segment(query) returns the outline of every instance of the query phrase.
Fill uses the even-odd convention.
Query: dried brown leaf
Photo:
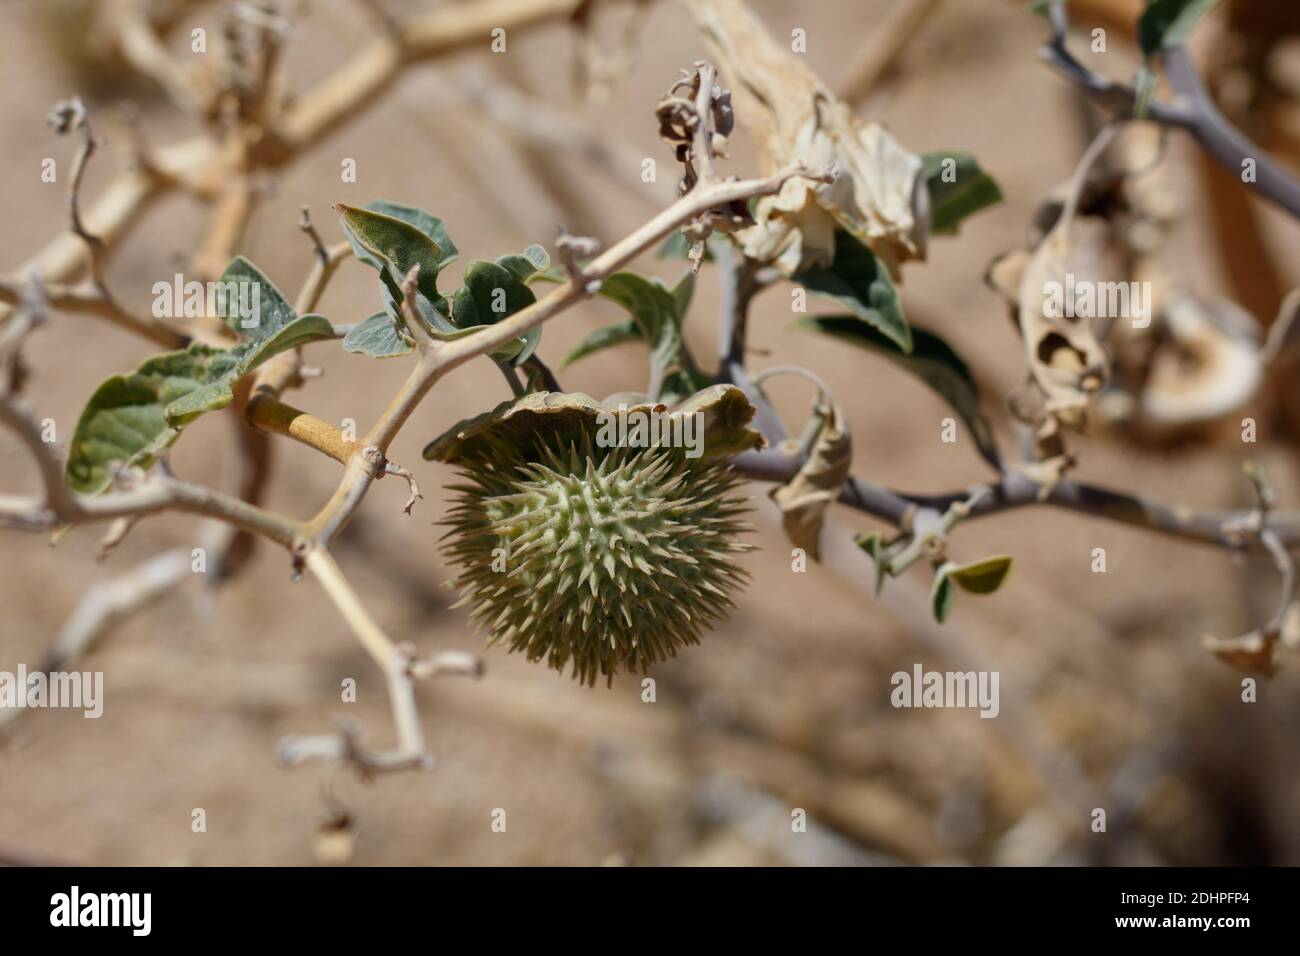
[[[810,454],[798,473],[785,485],[772,489],[771,498],[781,509],[784,528],[792,543],[806,551],[816,560],[820,560],[819,538],[826,510],[837,499],[850,471],[852,455],[851,435],[844,425],[843,411],[834,405],[819,431]]]

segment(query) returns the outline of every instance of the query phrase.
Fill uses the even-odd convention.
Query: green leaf
[[[977,594],[990,594],[996,592],[1001,586],[1010,570],[1013,559],[1009,556],[1001,555],[986,558],[960,566],[951,568],[948,573],[951,578],[967,592]]]
[[[288,350],[312,342],[331,338],[335,335],[331,323],[321,315],[309,314],[292,320],[270,336],[248,345],[247,349],[243,354],[243,372],[250,371],[275,355]]]
[[[902,312],[901,302],[885,267],[867,247],[845,231],[836,231],[832,266],[809,269],[794,278],[811,291],[834,298],[851,311],[862,322],[881,333],[906,353],[912,350],[912,337]]]
[[[239,362],[230,352],[196,344],[186,350],[158,355],[146,360],[134,374],[112,376],[100,385],[84,408],[73,435],[66,472],[70,489],[89,496],[105,490],[111,482],[114,464],[147,466],[179,436],[183,421],[169,422],[166,410],[176,402],[223,379]]]
[[[546,272],[550,266],[550,258],[544,247],[534,244],[527,247],[521,255],[508,255],[500,257],[496,260],[497,264],[503,266],[523,282],[529,281],[535,274]]]
[[[941,338],[920,328],[912,328],[913,346],[910,353],[903,352],[895,342],[851,316],[801,318],[794,323],[794,327],[828,334],[879,354],[920,378],[950,404],[971,431],[981,455],[995,467],[1000,469],[1000,458],[990,426],[980,410],[980,397],[978,387],[967,365]]]
[[[491,325],[534,303],[537,298],[520,276],[526,257],[505,257],[513,260],[512,268],[497,262],[473,260],[466,266],[463,276],[464,286],[453,296],[451,314],[452,323],[459,331]],[[542,330],[538,327],[530,331],[527,335],[492,352],[493,357],[509,360],[518,367],[535,351]]]
[[[343,349],[348,352],[364,354],[376,358],[385,358],[405,355],[413,351],[414,345],[410,339],[404,336],[397,323],[387,311],[381,311],[372,315],[352,329],[344,338],[342,344]]]
[[[297,318],[292,307],[274,283],[246,258],[237,255],[218,280],[218,307],[227,324],[242,340],[256,342],[273,337]]]
[[[935,576],[930,597],[930,602],[933,615],[937,622],[943,623],[951,611],[955,593],[949,578],[948,564],[935,569]]]
[[[986,558],[963,565],[945,562],[935,568],[935,576],[931,594],[931,607],[936,621],[942,623],[950,613],[955,595],[954,582],[967,592],[981,595],[993,593],[998,590],[1009,572],[1012,562],[1012,557],[1003,555]]]
[[[442,297],[437,289],[437,277],[444,258],[443,249],[435,239],[416,225],[404,219],[368,208],[351,207],[340,203],[335,206],[345,232],[359,260],[379,270],[386,306],[399,323],[404,324],[401,308],[402,299],[401,284],[411,267],[418,265],[416,310],[430,330],[440,328],[449,329],[451,324],[441,317]],[[417,220],[421,211],[414,210],[408,213]]]
[[[419,208],[385,200],[376,200],[367,204],[365,209],[404,221],[414,226],[434,241],[441,251],[439,263],[440,271],[458,257],[458,250],[452,241],[442,220]],[[378,265],[372,261],[370,265]]]
[[[1147,8],[1139,18],[1137,26],[1137,36],[1140,48],[1148,59],[1161,50],[1175,47],[1181,44],[1205,15],[1217,5],[1218,0],[1149,0]]]
[[[681,333],[683,318],[691,300],[694,288],[695,275],[688,270],[670,291],[658,278],[646,278],[631,272],[620,272],[608,277],[601,286],[600,294],[624,307],[632,316],[630,325],[622,324],[600,330],[587,337],[565,361],[571,361],[602,348],[628,340],[628,333],[646,343],[651,351],[651,363],[661,374],[659,393],[654,399],[661,401],[688,397],[711,383],[711,379],[699,372],[692,364]]]
[[[624,322],[598,329],[589,334],[563,358],[563,364],[566,366],[586,356],[606,348],[627,342],[640,340],[640,332],[635,322],[630,319]]]
[[[389,275],[385,268],[393,270],[399,283],[414,265],[420,265],[417,287],[430,301],[437,297],[436,281],[443,255],[442,247],[429,235],[413,224],[403,219],[366,208],[351,207],[340,203],[335,207],[341,218],[343,227],[359,259],[379,269],[382,274]]]
[[[467,328],[476,325],[491,325],[534,303],[536,298],[533,292],[516,273],[500,264],[483,260],[473,260],[466,266],[463,276],[464,287],[453,298],[452,321],[459,328]]]
[[[146,360],[133,374],[113,376],[100,385],[83,410],[73,436],[66,472],[70,489],[81,494],[98,494],[110,485],[114,464],[148,467],[161,451],[173,443],[183,427],[206,411],[223,408],[233,401],[235,384],[243,376],[277,354],[313,341],[334,337],[334,331],[327,319],[315,314],[298,317],[274,284],[246,259],[237,257],[219,280],[233,291],[225,297],[226,320],[242,340],[232,349],[217,349],[197,343],[184,351],[165,353]]]
[[[664,368],[670,368],[679,362],[683,348],[677,298],[658,279],[649,279],[627,271],[616,273],[608,277],[601,286],[599,294],[623,306],[631,315],[641,337],[651,348],[653,360]]]
[[[935,234],[956,234],[959,221],[983,208],[1001,201],[1003,196],[995,181],[982,170],[972,154],[963,150],[928,152],[922,155],[923,168],[932,211],[931,231]]]
[[[876,572],[875,594],[879,596],[883,588],[886,572],[883,535],[879,532],[870,532],[859,536],[854,540],[858,547],[869,555],[873,562]]]
[[[672,293],[676,307],[676,311],[679,327],[684,320],[694,293],[696,274],[692,271],[688,270],[673,288]]]

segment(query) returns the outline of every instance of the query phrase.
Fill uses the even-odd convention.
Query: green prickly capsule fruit
[[[734,386],[713,386],[669,411],[660,404],[621,405],[618,414],[655,413],[667,424],[693,416],[703,438],[694,452],[666,441],[612,443],[600,429],[614,412],[582,394],[532,393],[459,425],[426,448],[424,457],[458,464],[466,481],[451,488],[457,496],[446,522],[443,552],[458,571],[459,606],[472,606],[471,618],[489,631],[489,644],[499,643],[592,684],[602,675],[609,684],[620,671],[641,671],[696,642],[704,630],[723,618],[747,576],[732,557],[752,548],[738,539],[749,527],[741,520],[748,504],[735,493],[739,482],[725,463],[730,453],[762,446],[762,437],[747,427],[754,409]]]

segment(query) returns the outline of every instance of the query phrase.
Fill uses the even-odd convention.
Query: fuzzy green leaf
[[[505,268],[515,275],[520,281],[527,282],[536,274],[546,272],[550,266],[550,258],[544,247],[536,243],[527,247],[522,254],[501,256],[496,260],[497,264]]]
[[[536,302],[535,294],[514,271],[498,263],[474,259],[466,266],[463,277],[464,286],[453,298],[452,319],[457,328],[462,329],[477,325],[491,325]]]
[[[273,282],[248,260],[242,256],[237,256],[226,269],[218,281],[221,286],[232,291],[225,299],[223,311],[226,324],[238,335],[241,341],[258,342],[271,338],[296,319],[293,308]]]
[[[989,423],[980,410],[980,397],[978,387],[968,367],[943,339],[920,328],[912,328],[913,347],[910,353],[905,353],[890,339],[851,316],[802,318],[793,323],[794,327],[828,334],[865,348],[881,355],[920,378],[951,405],[971,431],[981,455],[995,467],[1000,468],[1000,458]]]
[[[441,223],[423,211],[388,203],[371,203],[388,211],[337,204],[335,208],[345,232],[359,260],[378,269],[385,306],[398,324],[404,329],[401,286],[411,267],[418,264],[416,311],[429,331],[437,329],[448,331],[453,327],[446,319],[443,298],[437,289],[437,279],[441,266],[452,257],[425,228],[438,232]]]
[[[360,260],[378,268],[385,277],[400,282],[414,265],[420,266],[417,284],[418,290],[432,302],[438,297],[436,281],[443,255],[442,249],[434,239],[416,226],[402,219],[366,208],[351,207],[340,203],[335,207],[339,214],[345,231]]]
[[[401,220],[410,224],[432,239],[441,251],[439,262],[439,272],[458,257],[458,249],[452,241],[443,221],[422,209],[386,200],[376,200],[365,205],[367,210]],[[372,261],[370,265],[378,265]]]
[[[184,351],[165,353],[146,360],[135,373],[110,377],[95,391],[82,413],[73,436],[67,466],[67,482],[74,492],[90,495],[103,491],[111,481],[114,464],[147,466],[177,438],[184,421],[169,422],[166,412],[172,404],[225,378],[239,363],[233,353],[196,344]]]
[[[161,354],[148,359],[134,373],[113,376],[100,385],[83,410],[73,436],[66,471],[69,487],[81,494],[96,494],[108,488],[115,464],[146,467],[176,439],[183,427],[205,412],[226,407],[233,399],[233,388],[240,378],[278,353],[335,335],[330,322],[318,315],[297,316],[275,286],[251,263],[239,256],[223,274],[221,282],[256,287],[257,297],[242,293],[228,297],[227,305],[237,306],[225,317],[242,339],[235,347],[225,350],[197,344],[183,351]]]
[[[986,207],[1001,201],[1003,196],[995,181],[982,170],[972,154],[964,151],[953,150],[926,153],[922,155],[923,169],[932,211],[931,232],[935,234],[955,234],[961,220]]]
[[[672,367],[680,361],[683,345],[681,337],[681,321],[678,309],[678,298],[657,279],[649,279],[630,272],[618,272],[608,277],[601,286],[600,294],[624,307],[631,315],[641,337],[651,348],[654,361],[664,368]]]
[[[451,315],[453,325],[460,330],[491,325],[533,304],[537,298],[521,276],[527,262],[530,267],[536,265],[524,257],[514,256],[509,267],[498,261],[473,260],[467,265],[463,275],[464,286],[453,297]],[[539,326],[525,336],[492,352],[494,357],[510,360],[516,365],[522,364],[534,351],[540,338],[541,331]]]
[[[841,230],[836,232],[834,257],[831,267],[818,267],[804,271],[795,278],[810,291],[835,299],[851,311],[856,318],[886,337],[905,353],[912,350],[912,335],[903,314],[900,300],[886,268],[868,247],[846,232]]]
[[[404,336],[397,323],[387,311],[381,311],[372,315],[352,329],[344,338],[342,344],[343,349],[348,352],[364,354],[376,358],[385,358],[405,355],[413,351],[415,345],[409,338]]]

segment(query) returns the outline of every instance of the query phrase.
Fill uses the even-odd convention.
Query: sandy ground
[[[927,618],[928,574],[919,568],[872,599],[867,561],[832,561],[795,575],[764,488],[754,486],[761,549],[747,563],[755,578],[739,612],[700,645],[654,671],[658,700],[644,704],[635,679],[593,690],[493,649],[481,682],[446,680],[419,691],[436,770],[363,783],[350,774],[275,764],[282,734],[326,731],[339,716],[357,720],[375,744],[392,739],[383,683],[314,582],[292,580],[284,554],[264,546],[239,578],[216,590],[196,580],[118,628],[83,664],[106,675],[104,718],[52,711],[25,716],[0,743],[0,859],[110,864],[312,864],[322,851],[316,830],[341,806],[353,820],[355,864],[821,863],[874,861],[1300,863],[1299,696],[1294,668],[1263,685],[1258,704],[1240,703],[1240,677],[1201,651],[1200,634],[1245,631],[1276,588],[1266,568],[1120,526],[1037,508],[970,525],[957,539],[970,555],[1009,552],[1017,567],[995,598],[963,598],[943,628]],[[677,70],[704,55],[681,7],[666,1],[650,10],[634,67],[604,103],[585,104],[570,82],[571,37],[557,27],[512,37],[509,57],[475,54],[413,70],[369,112],[283,173],[251,225],[246,253],[286,289],[298,287],[311,255],[295,227],[298,205],[309,204],[328,239],[338,238],[328,204],[385,197],[421,205],[444,217],[464,258],[494,256],[553,239],[555,226],[612,239],[653,211],[648,197],[569,155],[524,158],[555,190],[526,202],[490,177],[501,129],[483,129],[457,101],[453,71],[477,64],[581,114],[630,155],[669,159],[655,132],[652,107]],[[946,336],[978,372],[998,434],[1010,441],[1001,399],[1023,376],[1021,349],[981,274],[992,255],[1021,243],[1037,198],[1068,175],[1083,139],[1072,94],[1035,59],[1043,23],[1002,0],[954,0],[924,29],[905,60],[903,77],[859,107],[913,149],[970,148],[1001,183],[1007,200],[934,243],[929,262],[907,268],[903,291],[910,318]],[[375,487],[336,555],[387,630],[425,650],[481,646],[453,602],[435,545],[445,471],[419,459],[429,437],[506,397],[497,371],[479,362],[456,372],[428,398],[392,450],[396,461],[416,466],[427,498],[406,518],[397,481]],[[789,309],[780,290],[758,300],[750,343],[825,376],[850,417],[856,474],[917,492],[944,492],[989,476],[968,440],[940,443],[941,400],[872,356],[784,330]],[[6,3],[0,42],[0,163],[6,220],[0,262],[7,271],[60,228],[63,192],[37,179],[42,157],[70,155],[42,123],[50,104],[77,88],[49,45],[37,2]],[[96,562],[94,531],[76,530],[53,547],[41,538],[0,532],[0,670],[37,662],[85,591],[164,549],[193,546],[197,521],[173,516],[145,520],[107,562]],[[1083,441],[1080,477],[1195,505],[1246,504],[1238,444],[1196,445],[1159,452],[1101,433]],[[101,377],[134,367],[148,347],[90,318],[60,314],[31,341],[32,395],[66,444],[81,405]],[[206,220],[186,199],[157,205],[111,263],[111,282],[125,302],[145,308],[151,283],[181,269]],[[777,35],[804,27],[810,65],[833,84],[889,3],[875,0],[789,4],[755,3]],[[371,422],[406,371],[320,345],[310,352],[326,376],[291,399],[326,420]],[[918,661],[930,668],[1000,670],[1002,715],[892,709],[888,677]],[[338,65],[366,28],[346,2],[316,2],[289,50],[290,75],[299,89]],[[269,506],[305,517],[330,495],[339,470],[306,449],[277,440]],[[1187,180],[1186,270],[1206,293],[1226,291],[1203,220],[1187,144],[1173,142],[1170,174]],[[217,413],[197,423],[174,454],[179,474],[228,488],[231,421]],[[603,396],[642,375],[643,355],[628,347],[565,373],[565,387]],[[349,264],[330,288],[321,310],[335,322],[353,322],[373,311],[373,275]],[[589,303],[547,326],[541,352],[554,361],[585,333],[615,318],[610,304]],[[718,291],[703,274],[687,333],[696,355],[713,355]],[[1261,452],[1288,507],[1297,507],[1295,453],[1266,443]],[[33,485],[16,443],[0,435],[0,487],[13,492]],[[1269,239],[1297,282],[1297,227],[1272,218]],[[181,135],[186,123],[155,100],[144,125],[159,142]],[[89,171],[92,196],[123,162],[120,139]],[[787,419],[801,421],[808,399],[797,384],[773,386]],[[843,511],[834,530],[841,538],[873,523]],[[1087,832],[1092,807],[1108,808],[1107,833]],[[751,171],[752,151],[740,141],[729,170]],[[671,278],[679,267],[646,256],[644,270]],[[339,183],[341,158],[357,160],[358,183]],[[791,834],[791,809],[808,811],[809,833]],[[1107,548],[1108,573],[1090,573],[1094,547]],[[358,702],[340,702],[340,681],[357,679]],[[1107,72],[1123,76],[1132,56],[1121,52]],[[195,808],[206,811],[206,832],[192,831]]]

